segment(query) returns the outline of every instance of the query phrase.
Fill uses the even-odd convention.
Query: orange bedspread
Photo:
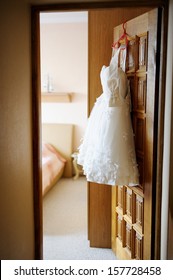
[[[45,195],[50,188],[60,179],[63,174],[64,169],[66,161],[53,146],[47,143],[43,143],[42,146],[42,194]]]

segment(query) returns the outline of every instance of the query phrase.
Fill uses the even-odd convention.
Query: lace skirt
[[[129,108],[125,104],[118,107],[108,107],[102,94],[97,100],[89,117],[86,131],[82,143],[79,148],[78,164],[83,166],[84,173],[88,181],[102,184],[113,185],[125,185],[134,186],[139,184],[139,177],[134,145],[134,139]]]

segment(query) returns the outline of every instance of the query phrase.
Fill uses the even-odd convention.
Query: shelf
[[[71,102],[71,95],[73,94],[69,93],[42,93],[41,96],[41,100],[42,102],[53,103],[67,103]]]

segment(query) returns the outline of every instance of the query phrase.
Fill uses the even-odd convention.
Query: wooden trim
[[[41,188],[42,184],[41,180],[40,149],[41,138],[40,127],[40,106],[41,102],[40,83],[40,51],[39,28],[39,13],[45,11],[72,11],[98,9],[129,7],[131,8],[136,7],[160,7],[164,8],[164,38],[166,38],[167,22],[167,11],[168,1],[160,0],[161,1],[149,0],[143,0],[141,1],[133,0],[131,1],[119,1],[99,2],[67,3],[56,4],[36,5],[31,6],[31,29],[32,59],[31,57],[32,65],[32,127],[33,159],[33,177],[34,199],[34,217],[35,239],[35,259],[42,259],[43,255],[42,249],[43,247],[43,233],[42,210],[42,199]],[[159,110],[158,121],[158,159],[157,163],[160,162],[156,167],[157,171],[156,180],[157,187],[156,196],[158,203],[156,203],[156,216],[157,214],[155,229],[155,250],[153,257],[155,259],[159,258],[160,246],[160,216],[161,202],[162,176],[161,176],[163,152],[162,147],[163,143],[164,115],[164,106],[165,98],[164,94],[165,84],[165,66],[166,48],[164,47],[162,59],[162,67],[160,76],[162,77],[161,82],[161,91],[160,98],[158,101]]]
[[[32,6],[34,10],[38,12],[49,11],[56,11],[54,10],[63,11],[67,11],[71,10],[75,11],[82,10],[101,9],[118,8],[131,7],[129,8],[138,7],[163,7],[167,6],[167,0],[150,0],[152,1],[146,0],[140,0],[142,1],[133,0],[129,1],[125,0],[119,0],[115,1],[109,1],[93,2],[87,1],[89,2],[82,2],[64,3],[50,4],[34,5]]]
[[[153,252],[152,253],[154,259],[160,259],[160,253],[161,231],[161,209],[162,187],[162,180],[163,158],[163,143],[164,121],[165,99],[165,93],[166,77],[165,73],[166,73],[167,42],[167,37],[168,15],[168,7],[166,6],[162,11],[162,18],[160,24],[161,22],[162,27],[160,28],[161,34],[158,34],[158,39],[160,36],[161,44],[161,55],[162,53],[160,60],[160,72],[158,73],[159,77],[160,84],[158,85],[159,87],[159,91],[158,98],[157,103],[158,101],[158,107],[154,110],[158,110],[157,123],[157,149],[158,150],[154,152],[157,152],[156,175],[156,180],[155,201],[155,205],[152,205],[156,208],[152,210],[156,213],[155,216],[155,229],[153,229],[155,233],[155,248]],[[159,13],[161,12],[160,10]],[[159,55],[158,53],[157,56]]]
[[[153,142],[153,159],[154,157],[153,166],[153,178],[152,199],[152,213],[155,213],[156,209],[156,206],[158,202],[156,202],[156,195],[157,187],[156,189],[157,174],[158,144],[159,139],[158,138],[158,132],[159,126],[158,128],[159,108],[159,97],[160,79],[160,64],[161,56],[160,58],[161,42],[161,28],[162,20],[161,22],[162,13],[162,9],[158,9],[157,31],[157,39],[156,44],[157,42],[156,65],[156,77],[155,82],[156,80],[155,87],[155,94],[154,115],[154,121]],[[152,241],[151,240],[152,244],[155,244],[155,240],[156,232],[155,234],[156,215],[153,214],[152,217],[152,224],[151,222],[152,228],[152,233],[151,237]],[[154,259],[155,248],[153,245],[151,248],[151,259]]]
[[[40,151],[41,135],[40,131],[41,127],[41,102],[40,83],[41,85],[40,78],[40,41],[39,16],[39,12],[31,9],[31,30],[32,38],[31,36],[32,66],[32,134],[33,156],[33,184],[34,206],[34,223],[35,245],[35,259],[43,259],[43,232],[42,209],[42,187],[41,170],[40,165],[41,167],[41,153]]]

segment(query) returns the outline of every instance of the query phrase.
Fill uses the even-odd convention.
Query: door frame
[[[155,199],[153,202],[153,213],[157,213],[153,217],[153,238],[152,259],[160,259],[160,249],[161,235],[160,231],[161,225],[161,209],[162,187],[162,176],[163,154],[164,118],[165,92],[166,70],[167,28],[168,24],[167,20],[168,16],[168,5],[167,1],[153,1],[149,0],[145,1],[133,1],[120,1],[73,3],[50,4],[38,5],[31,5],[31,49],[32,93],[32,135],[33,157],[33,179],[34,223],[35,251],[35,259],[43,259],[43,222],[42,211],[43,207],[42,202],[41,154],[41,96],[40,83],[41,85],[40,77],[41,73],[40,68],[40,29],[39,16],[40,12],[64,11],[88,11],[94,9],[104,9],[132,7],[144,7],[159,8],[162,13],[162,26],[158,26],[158,29],[161,34],[161,53],[156,53],[156,58],[159,66],[157,74],[160,81],[158,91],[157,105],[155,109],[157,119],[154,128],[155,141],[154,145],[157,163],[155,170],[154,182],[155,186],[153,196]]]

